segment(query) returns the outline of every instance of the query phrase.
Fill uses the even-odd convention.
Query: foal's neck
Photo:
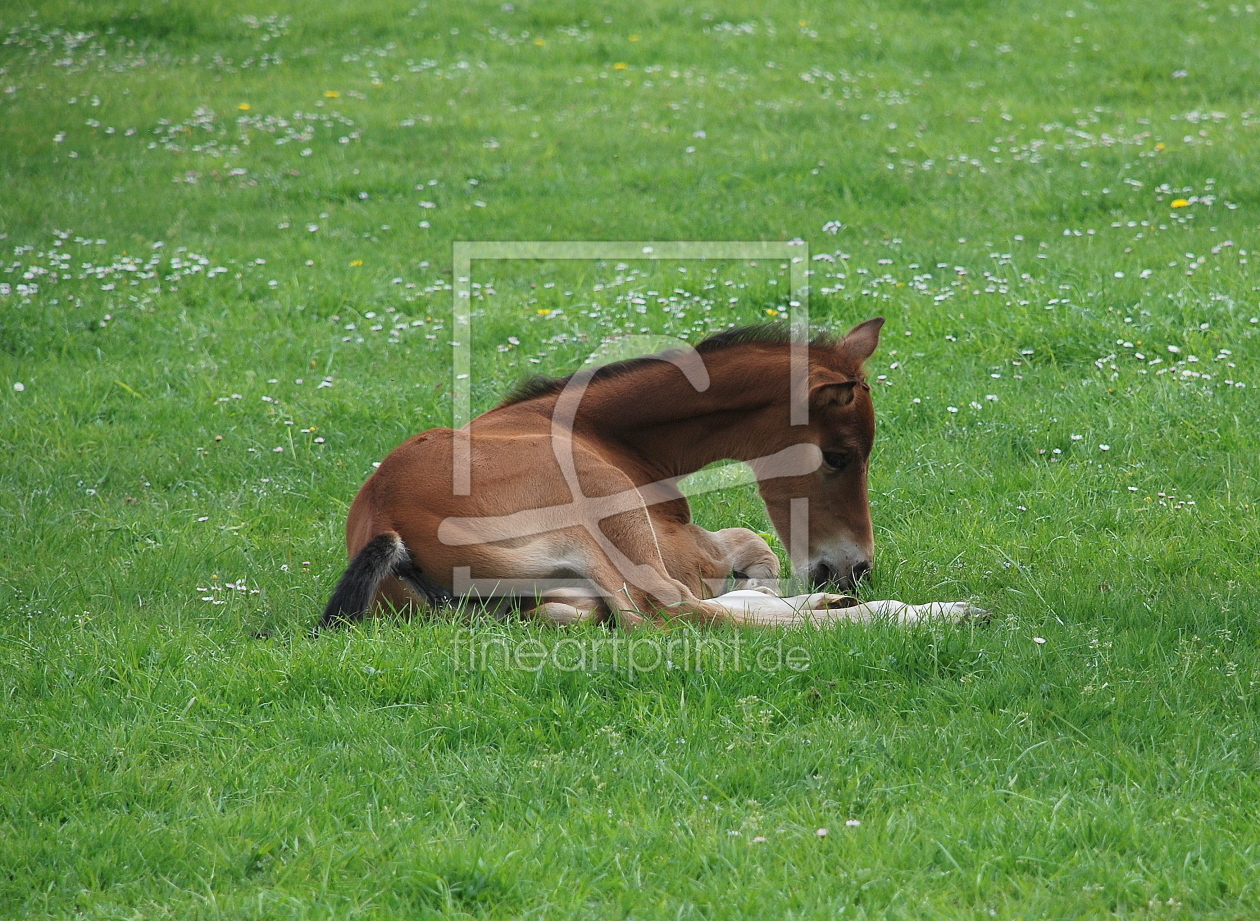
[[[720,459],[751,460],[773,452],[800,439],[801,429],[789,431],[789,351],[787,345],[761,344],[704,354],[704,363],[710,379],[708,388],[699,393],[677,368],[663,361],[649,363],[634,372],[593,383],[582,401],[575,428],[611,438],[632,449],[648,465],[664,476],[684,476]]]

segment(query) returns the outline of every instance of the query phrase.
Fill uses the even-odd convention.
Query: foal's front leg
[[[741,626],[788,627],[809,623],[819,627],[830,626],[843,622],[864,623],[883,621],[907,627],[919,623],[960,623],[985,619],[990,613],[967,602],[935,603],[912,605],[892,600],[859,602],[847,596],[824,593],[779,598],[752,591],[734,591],[710,600],[710,604],[719,604],[728,611],[732,622]]]
[[[781,565],[778,557],[760,535],[746,528],[730,528],[712,533],[712,537],[724,548],[729,573],[733,577],[735,589],[769,589],[777,594]]]
[[[914,605],[892,600],[866,602],[840,610],[841,619],[884,620],[904,626],[920,623],[959,623],[988,620],[990,612],[968,602],[936,602]]]
[[[760,535],[746,528],[730,528],[712,532],[693,524],[671,525],[664,524],[659,527],[669,548],[665,558],[671,577],[684,581],[696,571],[701,575],[693,589],[703,596],[720,595],[733,581],[735,589],[754,589],[767,590],[776,594],[780,569],[779,559]]]

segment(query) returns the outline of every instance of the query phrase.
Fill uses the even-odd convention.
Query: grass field
[[[1246,918],[1260,915],[1260,535],[1260,280],[1254,250],[1260,218],[1260,11],[1240,2],[892,2],[494,3],[253,4],[248,0],[13,0],[0,10],[0,797],[0,914],[10,917],[173,918],[543,917]],[[875,314],[889,319],[870,369],[880,428],[871,471],[878,558],[864,598],[971,599],[996,613],[988,626],[904,631],[882,626],[757,636],[675,630],[631,639],[596,630],[382,621],[313,640],[307,635],[344,565],[343,522],[354,491],[394,444],[451,418],[451,247],[454,240],[796,240],[809,258],[813,324],[840,331]],[[474,266],[472,401],[482,411],[527,374],[572,370],[607,337],[644,330],[690,337],[786,311],[788,264],[539,261]],[[701,525],[770,528],[755,493],[741,487],[696,501]]]

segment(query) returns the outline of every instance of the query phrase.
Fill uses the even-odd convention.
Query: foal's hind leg
[[[601,623],[608,619],[611,613],[607,605],[597,592],[574,588],[551,589],[542,594],[537,605],[522,609],[524,616],[558,626],[566,626],[584,623]]]

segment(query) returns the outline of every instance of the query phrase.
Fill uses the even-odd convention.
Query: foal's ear
[[[854,398],[857,381],[850,380],[846,381],[834,381],[815,383],[810,389],[810,404],[813,409],[820,410],[830,407],[843,407],[852,402]]]
[[[883,317],[876,317],[854,327],[837,346],[838,350],[859,364],[865,361],[877,349],[880,331],[885,321]]]

